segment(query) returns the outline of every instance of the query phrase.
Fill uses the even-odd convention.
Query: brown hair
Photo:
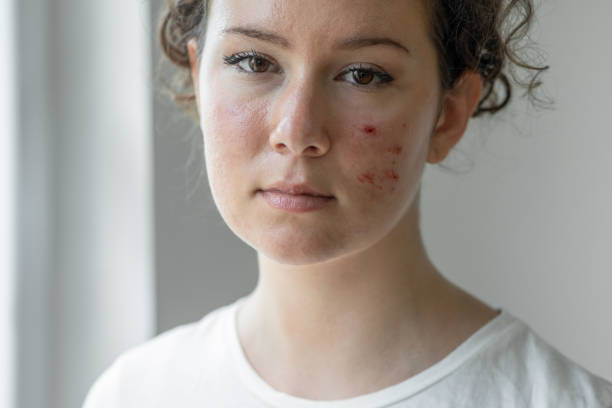
[[[542,84],[538,76],[550,67],[530,65],[517,54],[522,48],[521,41],[525,40],[534,16],[532,0],[424,0],[429,12],[431,35],[436,47],[441,84],[443,89],[450,89],[465,70],[473,70],[479,73],[483,79],[483,93],[476,109],[472,116],[476,117],[486,113],[493,114],[501,110],[510,102],[513,87],[509,75],[517,85],[526,89],[526,93],[532,103],[544,102],[533,91]],[[203,39],[210,0],[168,0],[168,5],[162,14],[159,29],[159,38],[162,50],[167,58],[181,69],[176,79],[176,86],[183,91],[171,91],[176,102],[197,119],[187,46],[187,42],[193,37]],[[516,72],[517,67],[525,69],[530,75],[525,79],[521,79]],[[201,55],[205,40],[198,40],[198,59]]]

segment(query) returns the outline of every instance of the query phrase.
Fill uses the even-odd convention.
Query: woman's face
[[[438,117],[440,91],[434,45],[428,36],[426,14],[420,1],[322,0],[295,1],[285,0],[213,0],[209,13],[205,44],[198,77],[199,101],[207,170],[213,198],[224,220],[237,236],[267,257],[286,264],[309,264],[327,261],[371,247],[400,223],[415,198],[428,154],[430,138]],[[322,209],[301,213],[290,212],[272,207],[259,191],[279,181],[292,183],[307,182],[332,198]]]

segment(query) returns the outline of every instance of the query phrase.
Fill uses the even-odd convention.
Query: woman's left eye
[[[358,87],[381,87],[393,81],[393,77],[381,71],[364,67],[360,65],[355,67],[351,67],[339,75],[337,78],[350,78],[349,82]],[[374,85],[370,84],[374,83]]]

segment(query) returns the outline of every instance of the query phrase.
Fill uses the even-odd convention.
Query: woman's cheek
[[[351,141],[349,154],[350,160],[350,175],[352,179],[352,185],[356,185],[364,194],[367,202],[378,201],[387,201],[393,198],[399,191],[403,182],[403,165],[405,154],[408,126],[407,122],[395,121],[381,121],[371,120],[359,122],[350,126],[348,133]]]
[[[231,99],[225,98],[213,102],[208,126],[211,130],[210,139],[220,147],[228,150],[230,154],[233,152],[240,154],[247,151],[257,143],[255,135],[259,133],[263,124],[264,113],[261,104],[256,101],[247,101],[239,99]]]
[[[229,99],[223,99],[209,102],[210,113],[205,116],[203,128],[205,143],[207,166],[213,187],[218,192],[223,193],[224,188],[232,189],[241,188],[250,188],[243,176],[251,173],[246,167],[251,163],[249,158],[253,157],[257,148],[258,138],[263,122],[263,114],[257,105]]]

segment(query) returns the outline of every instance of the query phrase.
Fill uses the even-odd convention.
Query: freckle
[[[386,178],[396,181],[399,179],[399,175],[394,171],[396,170],[386,170],[385,173],[384,172]]]
[[[403,147],[400,145],[396,145],[388,149],[387,150],[387,151],[397,155],[401,154],[402,150],[403,152]]]
[[[403,123],[402,126],[403,128],[407,128],[407,124],[405,123]]]
[[[376,135],[376,128],[372,126],[366,125],[363,129],[364,133],[374,135]]]

